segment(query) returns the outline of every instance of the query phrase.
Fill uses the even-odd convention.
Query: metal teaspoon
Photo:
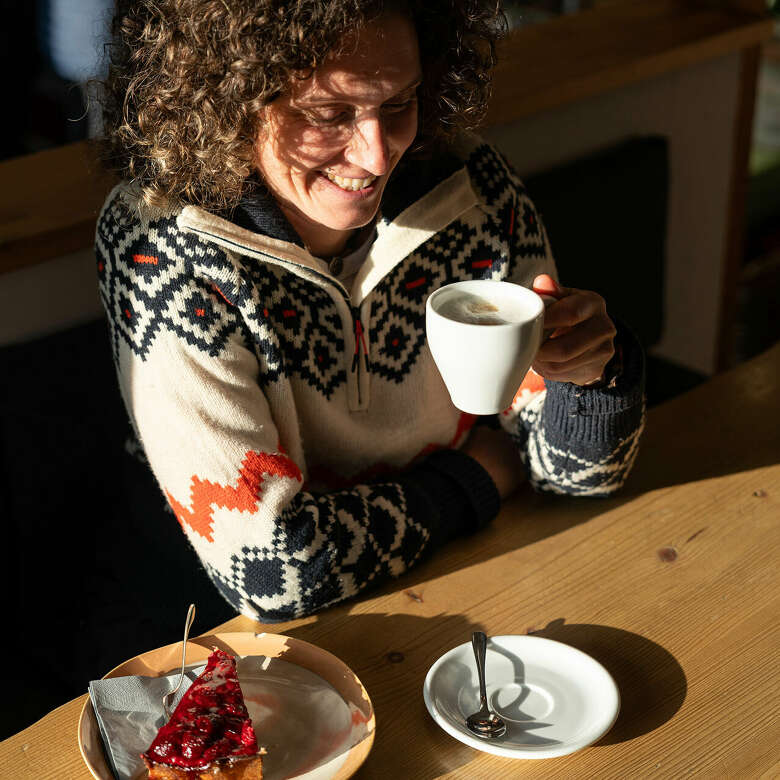
[[[171,715],[170,704],[174,696],[181,686],[184,679],[184,674],[186,658],[186,648],[190,629],[194,620],[196,608],[194,604],[190,604],[188,609],[185,624],[182,647],[182,656],[180,676],[177,685],[173,689],[163,696],[162,704],[167,720],[170,720]]]
[[[487,637],[482,631],[472,633],[472,645],[476,661],[480,691],[480,710],[467,717],[466,725],[472,732],[481,737],[488,738],[496,738],[504,735],[506,731],[506,725],[502,718],[490,710],[487,701],[485,678],[485,664]]]

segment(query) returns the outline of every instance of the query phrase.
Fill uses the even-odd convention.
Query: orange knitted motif
[[[180,503],[166,490],[166,496],[179,522],[186,531],[185,524],[208,541],[213,541],[212,519],[214,507],[221,507],[229,510],[254,511],[258,506],[264,475],[274,475],[302,481],[302,475],[297,465],[287,455],[263,453],[249,450],[246,454],[239,470],[239,476],[235,487],[205,480],[193,474],[190,492],[191,500],[189,509]]]

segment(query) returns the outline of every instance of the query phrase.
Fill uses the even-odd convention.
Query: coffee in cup
[[[513,283],[489,280],[470,280],[441,287],[429,296],[426,307],[426,325],[428,345],[454,405],[460,410],[477,415],[495,414],[509,406],[532,363],[543,337],[544,302],[541,297],[529,289]]]
[[[443,317],[467,324],[486,325],[491,326],[522,322],[526,319],[526,311],[525,307],[514,302],[511,297],[489,297],[464,290],[455,292],[443,300],[436,308],[436,312]]]

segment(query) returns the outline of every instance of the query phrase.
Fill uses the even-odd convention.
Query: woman
[[[629,335],[617,331],[595,293],[558,288],[545,230],[520,183],[497,152],[462,130],[483,115],[501,17],[489,3],[361,0],[276,1],[143,0],[120,12],[107,111],[109,162],[127,180],[110,194],[96,230],[98,267],[123,397],[152,469],[190,542],[217,588],[239,612],[266,621],[291,619],[342,600],[403,571],[449,539],[475,531],[490,520],[527,474],[538,490],[604,496],[621,486],[633,460],[643,419],[642,354]],[[479,421],[453,408],[425,344],[424,309],[427,296],[440,285],[466,278],[507,279],[561,298],[547,309],[544,325],[554,331],[512,407],[494,420]]]

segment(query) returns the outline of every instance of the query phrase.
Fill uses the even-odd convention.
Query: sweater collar
[[[250,180],[250,185],[236,207],[230,212],[221,212],[221,216],[243,229],[303,247],[303,242],[288,220],[267,188],[257,177],[253,176]]]
[[[382,201],[382,216],[391,221],[411,203],[416,201],[462,167],[462,162],[453,154],[447,153],[425,159],[404,158],[390,177]],[[282,211],[276,200],[256,174],[250,178],[248,188],[236,207],[232,211],[226,210],[218,214],[243,229],[303,247],[303,242]]]
[[[382,202],[382,216],[377,225],[377,237],[348,292],[330,272],[327,262],[310,254],[268,190],[258,180],[232,212],[210,213],[196,206],[186,206],[176,219],[180,229],[197,234],[231,251],[283,266],[294,273],[322,284],[329,283],[350,294],[353,305],[359,305],[385,276],[402,260],[437,232],[444,228],[477,202],[467,170],[462,161],[453,155],[447,154],[426,161],[408,160],[399,165],[388,183]]]

